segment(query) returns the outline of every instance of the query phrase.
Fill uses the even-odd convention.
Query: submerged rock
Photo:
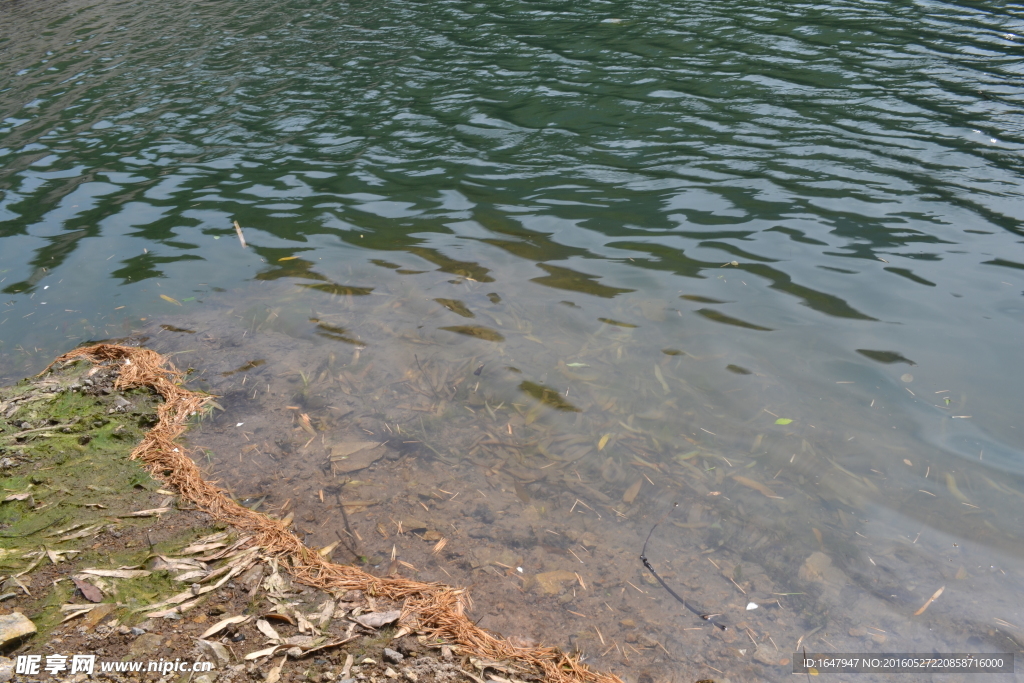
[[[539,573],[533,577],[535,586],[544,594],[551,595],[555,595],[561,592],[564,583],[577,581],[577,577],[575,573],[562,570]]]

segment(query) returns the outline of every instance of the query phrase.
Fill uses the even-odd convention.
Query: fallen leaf
[[[78,573],[103,577],[114,578],[137,578],[150,576],[151,572],[147,570],[119,570],[89,569],[83,569]]]
[[[151,509],[133,512],[128,515],[122,515],[122,517],[145,517],[158,516],[167,512],[171,511],[172,508],[168,507],[162,507]]]
[[[622,499],[626,504],[632,504],[636,498],[641,488],[644,479],[639,479],[626,490]]]
[[[278,259],[279,262],[281,262],[293,260],[298,258],[298,256],[290,256],[286,257],[283,257]]]
[[[400,610],[394,610],[385,612],[373,612],[354,617],[354,621],[367,628],[377,629],[383,626],[397,621],[401,614]]]
[[[281,637],[275,629],[264,619],[258,619],[256,623],[257,629],[265,636],[273,642],[277,642],[281,641]]]
[[[784,418],[778,418],[775,422],[775,424],[780,425],[787,425],[792,423],[793,421],[792,419]]]
[[[200,639],[207,639],[219,632],[228,626],[234,624],[239,624],[247,621],[252,617],[242,615],[238,615],[221,620],[206,630],[200,637]]]
[[[346,473],[364,469],[382,457],[387,450],[378,442],[342,442],[334,445],[330,456],[332,469],[337,473]]]
[[[289,624],[295,626],[295,621],[291,617],[286,614],[276,613],[269,613],[265,614],[263,618],[269,621],[276,621]]]
[[[284,656],[276,666],[270,669],[266,678],[266,683],[277,683],[280,679],[281,675],[281,671],[288,656]]]
[[[86,599],[94,603],[100,603],[103,599],[103,594],[97,587],[86,581],[73,577],[72,578],[73,583]]]
[[[604,434],[600,439],[598,443],[598,450],[600,451],[604,449],[608,442],[612,434]]]
[[[336,541],[318,550],[318,554],[322,557],[329,557],[331,554],[340,543],[340,541]]]
[[[244,660],[253,660],[261,658],[267,656],[273,655],[280,646],[274,644],[274,646],[261,650],[255,651],[244,656]]]
[[[5,498],[3,502],[19,501],[23,501],[28,499],[32,497],[31,493],[26,492],[24,493],[19,493],[10,495]]]
[[[351,442],[342,442],[333,445],[331,456],[332,460],[340,459],[366,449],[374,448],[382,444],[380,442],[360,441],[353,441]]]
[[[224,547],[228,544],[220,542],[216,542],[212,543],[199,543],[188,546],[179,552],[184,555],[195,554],[218,548]]]
[[[173,298],[167,295],[161,294],[160,298],[175,305],[182,306],[180,302]]]
[[[748,478],[738,475],[732,475],[731,478],[738,483],[747,487],[755,490],[770,498],[781,498],[772,490],[763,484]]]

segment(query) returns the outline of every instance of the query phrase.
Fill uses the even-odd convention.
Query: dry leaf
[[[151,509],[133,512],[128,515],[122,515],[122,517],[144,517],[157,516],[165,513],[171,511],[172,508],[168,507],[162,507]]]
[[[334,444],[332,451],[332,460],[342,458],[353,454],[359,451],[376,447],[382,444],[380,442],[356,441],[351,442],[343,442]]]
[[[366,628],[377,629],[383,626],[397,621],[401,614],[400,610],[393,610],[385,612],[374,612],[361,615],[352,619]]]
[[[274,646],[261,650],[255,651],[244,656],[244,660],[253,660],[261,658],[267,656],[273,655],[280,646],[275,644]]]
[[[281,638],[277,631],[264,619],[257,619],[256,626],[259,631],[269,639],[274,642],[280,642]]]
[[[334,550],[340,543],[340,541],[336,541],[318,550],[318,554],[323,557],[329,557]]]
[[[57,540],[60,542],[82,538],[92,535],[98,534],[100,529],[104,525],[98,524],[76,532],[62,536]]]
[[[632,504],[636,498],[641,488],[644,479],[639,479],[626,490],[622,499],[626,504]]]
[[[164,294],[160,294],[160,298],[175,305],[182,306],[180,302],[173,298]]]
[[[200,637],[200,639],[206,639],[216,634],[225,628],[230,625],[243,623],[249,620],[251,616],[238,615],[221,620],[206,630]]]
[[[282,669],[288,657],[284,656],[276,666],[270,669],[266,678],[266,683],[277,683],[280,679]]]
[[[187,547],[180,552],[184,555],[194,554],[226,546],[226,544],[221,542],[213,542],[211,543],[197,543]]]
[[[151,572],[147,570],[124,570],[84,569],[78,573],[103,577],[116,578],[137,578],[150,576]]]
[[[300,425],[302,429],[311,435],[315,436],[317,431],[312,427],[310,418],[308,414],[302,413],[300,416]]]
[[[102,601],[103,597],[103,593],[95,586],[83,580],[73,577],[72,578],[73,583],[86,599],[94,603],[98,603]]]
[[[770,498],[781,498],[772,490],[763,484],[748,478],[738,475],[732,475],[731,478],[738,483],[742,485],[755,490]]]
[[[12,494],[6,497],[3,502],[20,501],[28,500],[32,497],[31,493],[26,492],[22,493]]]
[[[333,445],[330,459],[332,468],[336,473],[347,473],[363,469],[382,457],[386,450],[380,442],[358,441],[360,442],[341,442]]]
[[[269,613],[263,616],[265,620],[272,621],[276,621],[289,624],[295,626],[295,621],[291,617],[286,614],[276,613]]]
[[[602,435],[598,443],[598,450],[600,451],[604,449],[608,442],[611,436],[610,432],[609,434]]]

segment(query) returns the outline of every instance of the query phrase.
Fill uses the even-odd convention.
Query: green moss
[[[130,453],[156,421],[156,409],[162,399],[149,390],[113,391],[110,368],[89,374],[93,366],[83,362],[0,391],[0,501],[0,528],[0,572],[17,573],[35,564],[34,572],[48,567],[51,560],[39,551],[79,551],[70,561],[60,562],[57,573],[66,576],[86,567],[112,568],[144,565],[155,554],[173,555],[198,538],[217,529],[187,527],[151,546],[143,530],[153,523],[152,518],[132,518],[130,513],[153,506],[151,494],[161,487],[138,462],[130,460]],[[125,624],[143,619],[136,609],[162,600],[185,589],[165,572],[156,571],[148,576],[130,579],[94,579],[104,593],[104,601],[123,604],[115,615]],[[59,605],[83,600],[69,580],[49,581],[45,594],[34,590],[35,599],[26,610],[38,628],[37,642],[43,642],[63,618]],[[123,539],[134,538],[134,546],[110,536],[96,537],[103,531],[115,532]]]

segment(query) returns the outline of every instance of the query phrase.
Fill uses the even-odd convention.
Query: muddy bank
[[[541,673],[527,665],[495,662],[406,625],[403,604],[373,590],[318,590],[295,582],[288,574],[295,557],[265,552],[249,533],[216,520],[176,490],[153,478],[130,454],[158,421],[161,398],[150,389],[117,389],[121,361],[96,365],[82,361],[65,365],[43,376],[0,391],[0,586],[0,647],[0,680],[37,680],[41,675],[81,681],[90,676],[75,664],[75,655],[94,655],[92,675],[116,680],[211,681],[259,680],[372,681],[541,680]],[[183,671],[180,663],[206,662],[195,671]],[[292,520],[285,514],[276,524],[286,529]],[[127,670],[134,663],[144,671]]]

